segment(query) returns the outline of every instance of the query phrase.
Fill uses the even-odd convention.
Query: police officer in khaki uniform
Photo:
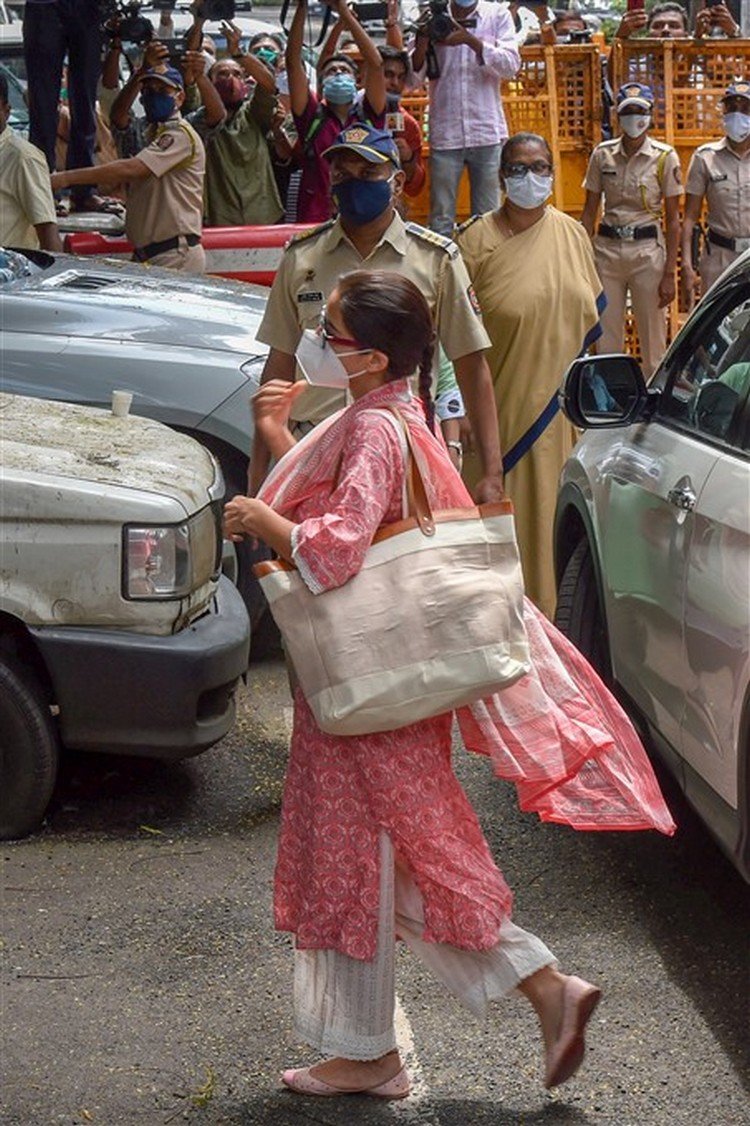
[[[664,310],[675,297],[675,274],[680,235],[679,198],[682,192],[679,160],[673,148],[648,136],[654,101],[650,88],[631,82],[618,90],[616,105],[621,137],[600,143],[592,153],[584,182],[586,199],[581,222],[592,238],[596,263],[608,304],[601,318],[603,334],[597,346],[600,353],[623,351],[624,343],[626,299],[630,292],[640,342],[644,374],[651,375],[666,347],[667,324]],[[604,197],[604,216],[595,233],[602,193]],[[662,202],[666,213],[666,240],[662,225]]]
[[[750,82],[737,80],[726,91],[721,101],[725,136],[721,140],[700,146],[692,156],[688,170],[682,244],[683,275],[682,282],[688,307],[700,292],[704,293],[741,252],[750,248]],[[699,281],[694,267],[692,249],[694,232],[705,200],[707,209],[707,231],[698,265]]]
[[[257,338],[271,346],[262,379],[295,380],[296,368],[294,354],[303,329],[317,326],[327,297],[342,274],[355,269],[396,270],[417,284],[432,309],[439,341],[454,367],[483,467],[483,476],[476,488],[477,500],[497,499],[501,494],[501,464],[494,394],[484,351],[490,345],[473,290],[457,247],[450,239],[414,224],[404,222],[393,205],[405,182],[392,134],[358,123],[348,126],[325,154],[331,165],[331,189],[339,217],[294,237],[288,244],[272,288]],[[293,404],[291,422],[303,430],[345,405],[342,394],[310,387]],[[268,454],[256,438],[250,470],[250,492],[257,491],[268,466]]]
[[[99,184],[106,186],[127,182],[126,233],[134,246],[134,260],[191,273],[204,273],[205,257],[201,243],[205,150],[197,133],[179,114],[185,96],[182,76],[174,67],[152,68],[144,70],[141,81],[141,98],[148,124],[143,139],[146,145],[133,156],[97,166],[52,174],[53,190],[76,184]]]

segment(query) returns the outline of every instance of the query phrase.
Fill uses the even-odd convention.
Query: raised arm
[[[360,50],[365,70],[365,97],[375,115],[385,113],[386,101],[386,91],[382,60],[377,47],[343,0],[336,0],[339,19]]]
[[[297,5],[289,32],[285,53],[286,67],[289,85],[290,103],[292,113],[297,116],[301,116],[305,111],[309,97],[309,83],[302,57],[305,23],[307,15],[307,0],[298,0]]]

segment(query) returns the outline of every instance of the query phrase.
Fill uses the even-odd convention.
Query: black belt
[[[146,246],[134,249],[133,256],[135,261],[143,262],[167,252],[178,248],[180,242],[180,238],[184,238],[189,248],[201,244],[201,237],[196,234],[187,234],[185,235],[178,235],[171,238],[149,244]]]
[[[633,240],[640,240],[644,239],[657,238],[660,229],[655,225],[636,227],[632,225],[624,226],[612,226],[602,223],[598,227],[598,234],[610,239]]]
[[[737,238],[731,238],[720,234],[709,228],[707,234],[708,240],[716,246],[734,251],[738,249],[738,244],[743,243],[745,248],[750,244],[750,236],[741,236]]]

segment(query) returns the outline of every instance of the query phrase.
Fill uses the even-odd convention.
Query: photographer
[[[215,62],[210,68],[208,77],[224,107],[225,117],[218,125],[212,124],[209,109],[205,104],[187,116],[187,120],[196,130],[206,146],[205,218],[207,226],[273,225],[283,218],[284,212],[275,180],[266,136],[271,129],[277,107],[274,73],[260,58],[242,51],[240,45],[241,31],[235,24],[224,22],[221,29],[226,38],[229,57]]]
[[[302,149],[302,169],[297,218],[299,222],[320,222],[330,218],[329,167],[322,155],[345,127],[357,123],[369,123],[379,130],[385,126],[386,92],[381,60],[378,49],[358,22],[343,0],[331,0],[330,5],[361,52],[366,71],[364,97],[361,101],[357,98],[355,67],[349,58],[338,54],[330,57],[320,70],[322,100],[312,91],[302,57],[304,29],[307,16],[307,0],[299,0],[290,29],[286,52],[286,62],[292,113]]]
[[[23,40],[27,76],[30,125],[29,140],[43,152],[50,170],[54,170],[58,112],[64,61],[68,59],[68,90],[71,125],[67,159],[68,167],[92,166],[94,162],[96,127],[95,107],[102,52],[101,6],[98,0],[26,0],[23,23]],[[71,209],[77,211],[108,211],[111,203],[95,193],[96,179],[89,185],[75,187],[71,194]]]
[[[500,80],[514,77],[520,66],[520,57],[515,42],[513,22],[507,6],[484,0],[451,0],[449,7],[433,0],[428,16],[418,27],[412,63],[416,73],[425,69],[429,80],[429,112],[431,157],[430,228],[449,237],[454,229],[457,191],[464,165],[469,171],[472,213],[484,213],[499,207],[499,169],[502,144],[508,134],[500,93]]]

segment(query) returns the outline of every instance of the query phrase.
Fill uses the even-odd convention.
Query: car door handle
[[[696,502],[696,495],[690,485],[682,483],[677,485],[668,491],[667,496],[668,502],[684,512],[691,512],[694,510]]]

